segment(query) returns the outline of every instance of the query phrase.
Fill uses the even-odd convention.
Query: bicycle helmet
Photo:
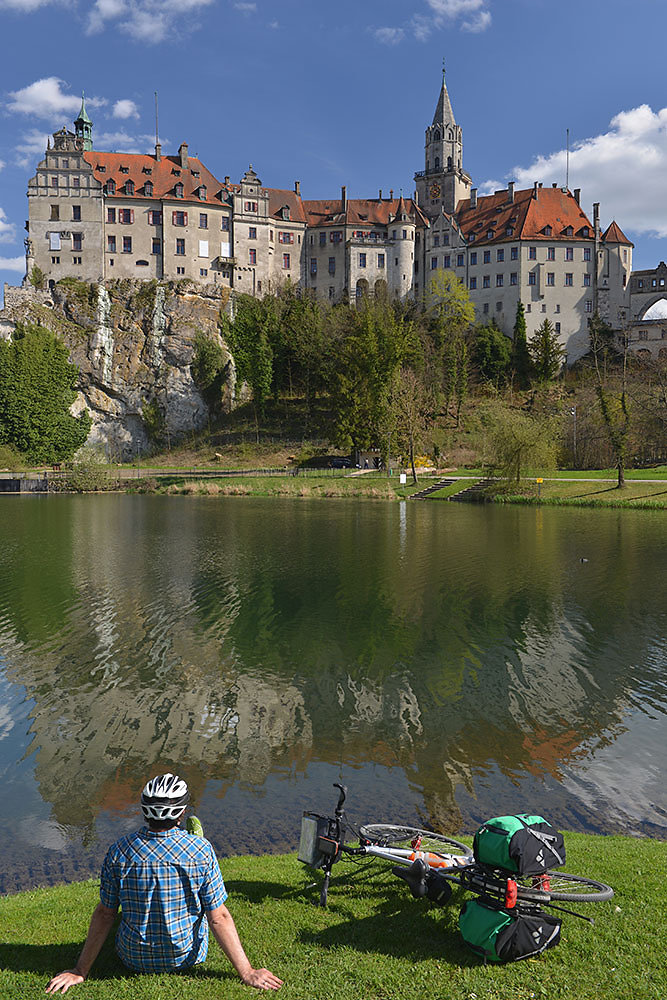
[[[183,813],[189,800],[189,792],[186,782],[178,776],[170,773],[166,773],[155,777],[147,782],[142,792],[141,799],[141,808],[146,819],[161,822],[178,819]]]

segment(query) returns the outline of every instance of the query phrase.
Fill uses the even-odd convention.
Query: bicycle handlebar
[[[335,815],[338,820],[343,816],[344,810],[343,808],[347,793],[347,789],[346,786],[340,783],[333,783],[333,787],[338,788],[339,790],[339,799],[335,809]]]

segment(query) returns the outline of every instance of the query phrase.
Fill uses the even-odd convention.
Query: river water
[[[666,836],[667,661],[666,540],[664,514],[438,503],[114,496],[8,497],[0,500],[0,770],[3,804],[0,813],[1,891],[95,874],[109,841],[140,824],[136,800],[147,777],[164,769],[185,775],[207,834],[220,854],[294,850],[303,809],[331,810],[337,779],[348,784],[350,819],[426,823],[446,832],[469,831],[489,815],[528,810],[543,813],[563,828]]]

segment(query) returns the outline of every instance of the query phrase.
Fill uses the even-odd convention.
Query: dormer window
[[[121,173],[129,173],[129,167],[125,165],[121,165],[119,169]]]
[[[153,185],[151,181],[147,181],[144,186],[144,194],[148,197],[153,197]]]
[[[507,226],[505,231],[507,236],[512,236],[514,232],[514,230],[512,226]]]
[[[113,179],[109,179],[106,183],[105,188],[105,192],[107,195],[111,195],[115,194],[115,183]]]
[[[565,235],[569,237],[573,236],[573,228],[572,226],[568,226],[565,230]]]
[[[183,198],[184,194],[184,188],[183,184],[179,182],[175,185],[174,190],[174,194],[175,198]]]
[[[179,170],[181,169],[174,168],[173,167],[171,172],[173,176],[180,176],[181,171]]]
[[[494,238],[494,231],[495,230],[489,229],[486,234],[486,238],[490,240]]]
[[[98,164],[96,168],[100,173],[105,173],[106,171],[106,166]]]
[[[475,234],[476,233],[471,233],[469,237],[469,242],[474,242],[476,237]]]
[[[586,225],[582,230],[582,236],[584,237],[588,237],[589,235],[589,229]]]
[[[205,185],[201,185],[198,190],[199,199],[202,200],[206,200],[207,198],[207,188]]]
[[[152,174],[152,168],[145,166],[141,169],[144,174]]]
[[[290,210],[288,206],[284,206],[281,211],[281,215],[282,219],[287,221],[290,220],[291,216]]]
[[[135,186],[133,181],[128,180],[125,185],[125,194],[130,195],[134,195],[135,191]]]
[[[550,225],[546,225],[543,229],[543,234],[546,236],[551,236],[553,231],[551,226]]]
[[[191,173],[193,178],[194,178],[198,179],[200,176],[200,172],[196,170],[192,170]]]

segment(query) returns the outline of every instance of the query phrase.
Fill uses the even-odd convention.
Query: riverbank
[[[603,904],[563,904],[595,918],[595,926],[564,913],[561,945],[539,958],[511,965],[486,967],[462,945],[457,929],[459,896],[443,909],[411,898],[406,888],[379,863],[374,866],[376,877],[343,862],[335,869],[327,910],[314,906],[315,892],[306,888],[312,875],[292,855],[225,859],[221,865],[230,896],[229,903],[251,962],[268,966],[286,981],[280,995],[291,1000],[460,1000],[630,1000],[661,1000],[667,993],[663,932],[667,917],[665,873],[667,845],[659,841],[569,833],[566,838],[568,871],[585,873],[614,885],[615,899]],[[75,963],[97,897],[98,883],[90,881],[0,897],[0,920],[3,930],[0,952],[0,995],[9,999],[41,995],[50,975]],[[106,943],[87,983],[74,991],[78,996],[101,1000],[197,1000],[250,997],[251,992],[237,981],[226,959],[213,941],[204,967],[189,975],[129,976],[115,956],[111,938]]]

